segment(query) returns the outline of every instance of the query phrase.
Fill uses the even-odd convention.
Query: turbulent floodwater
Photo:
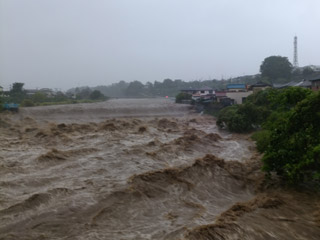
[[[25,108],[15,115],[5,114],[1,116],[0,129],[1,135],[0,152],[0,239],[320,239],[320,206],[318,197],[305,193],[297,193],[290,191],[261,189],[264,175],[260,172],[259,155],[255,152],[253,143],[247,137],[218,132],[213,118],[193,113],[188,105],[177,105],[166,99],[121,99],[93,104],[87,104]]]

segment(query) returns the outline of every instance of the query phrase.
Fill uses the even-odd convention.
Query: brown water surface
[[[274,190],[257,191],[263,177],[260,168],[259,156],[254,149],[254,145],[247,136],[234,135],[218,131],[213,118],[193,113],[189,105],[177,105],[167,99],[116,99],[101,103],[23,108],[17,115],[1,114],[0,128],[0,239],[320,239],[320,215],[318,197],[307,194]]]

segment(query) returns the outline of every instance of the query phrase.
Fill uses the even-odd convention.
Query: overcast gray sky
[[[127,81],[138,80],[145,82],[161,81],[166,78],[189,80],[219,79],[258,73],[260,65],[264,58],[273,55],[287,56],[292,63],[293,55],[293,36],[298,35],[298,53],[300,66],[311,64],[320,65],[320,34],[319,30],[320,16],[320,0],[315,0],[0,0],[0,85],[6,88],[14,82],[25,82],[25,88],[39,88],[46,87],[67,89],[71,87],[105,85],[123,80]]]

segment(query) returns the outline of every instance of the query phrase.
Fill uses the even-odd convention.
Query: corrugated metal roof
[[[302,81],[296,84],[295,86],[304,87],[311,87],[312,84],[311,83],[309,80],[305,80],[303,81]]]
[[[316,77],[313,78],[307,80],[311,81],[319,81],[320,80],[320,76]]]
[[[205,87],[203,88],[199,88],[191,89],[193,88],[187,89],[182,89],[179,91],[203,91],[207,90],[208,91],[212,91],[213,89],[214,88]]]
[[[310,80],[306,80],[298,82],[293,82],[293,81],[283,84],[273,84],[274,89],[275,88],[279,88],[294,87],[307,87],[311,86],[311,84]]]

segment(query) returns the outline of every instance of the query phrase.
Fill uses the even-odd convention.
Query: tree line
[[[137,80],[130,82],[120,81],[107,86],[98,86],[90,89],[98,90],[105,95],[113,98],[136,97],[140,98],[149,97],[162,97],[166,96],[173,97],[179,93],[181,89],[199,88],[208,87],[218,90],[225,89],[227,84],[232,83],[242,83],[250,85],[258,82],[262,82],[270,84],[281,84],[293,81],[300,81],[311,77],[318,73],[310,67],[300,68],[293,68],[287,57],[277,56],[271,56],[264,59],[260,66],[260,74],[250,75],[226,79],[216,80],[218,79],[203,80],[185,81],[178,79],[173,80],[169,78],[163,80],[162,82],[158,81],[143,83]],[[80,88],[72,88],[67,92],[75,93],[89,87],[82,87]]]
[[[101,101],[108,99],[101,92],[97,90],[85,89],[74,94],[68,93],[64,93],[61,91],[56,92],[45,90],[47,91],[41,90],[36,90],[31,93],[24,89],[24,83],[16,82],[12,84],[12,86],[9,91],[3,93],[0,97],[0,107],[4,103],[16,103],[26,107],[42,105],[65,104],[83,102]]]
[[[280,83],[285,83],[293,80],[295,81],[299,81],[304,78],[308,78],[318,73],[308,66],[302,70],[300,69],[294,69],[288,59],[288,58],[280,56],[271,56],[264,59],[260,66],[260,74],[250,75],[226,79],[216,80],[218,79],[204,80],[184,81],[180,79],[173,80],[168,78],[162,81],[158,81],[143,83],[137,80],[130,82],[120,81],[107,86],[87,87],[81,87],[69,89],[66,93],[62,92],[56,92],[52,97],[40,91],[38,91],[32,95],[28,95],[23,88],[24,84],[18,82],[13,84],[5,99],[0,97],[0,101],[9,101],[18,103],[22,103],[25,105],[37,105],[46,103],[79,101],[92,100],[102,100],[108,97],[117,98],[129,98],[162,97],[167,96],[174,97],[179,93],[181,89],[199,88],[208,87],[218,90],[225,89],[227,84],[234,83],[242,83],[250,85],[259,82],[263,82],[271,84]]]

